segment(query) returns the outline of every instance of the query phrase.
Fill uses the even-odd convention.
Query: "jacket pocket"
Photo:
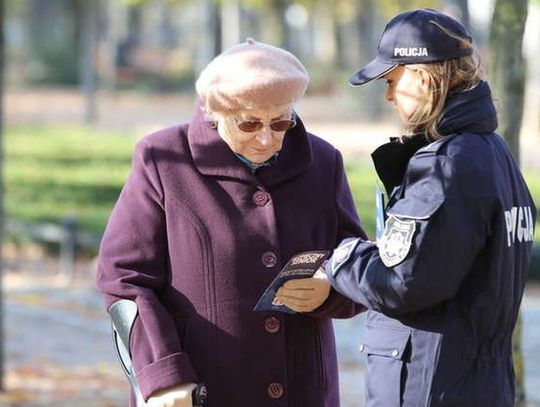
[[[411,330],[405,329],[396,329],[378,326],[378,327],[368,325],[360,349],[366,356],[366,394],[367,406],[372,407],[399,407],[401,404],[401,398],[403,390],[402,376],[403,372],[403,365],[407,347],[410,341],[411,334]]]

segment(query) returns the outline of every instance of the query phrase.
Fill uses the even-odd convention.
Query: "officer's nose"
[[[391,87],[392,86],[388,86],[386,91],[386,95],[385,96],[387,101],[389,102],[393,102],[394,100],[394,96],[393,91]]]

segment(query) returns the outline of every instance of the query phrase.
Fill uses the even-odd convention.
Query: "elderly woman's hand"
[[[193,390],[196,386],[196,384],[190,383],[180,385],[158,391],[149,398],[146,404],[147,407],[192,407],[192,399],[191,395]]]
[[[298,312],[311,312],[323,304],[329,295],[331,287],[323,268],[319,268],[312,278],[299,279],[289,280],[278,290],[277,295],[278,300],[291,309]]]

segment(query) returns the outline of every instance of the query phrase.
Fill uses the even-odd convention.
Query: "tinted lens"
[[[237,121],[235,119],[237,127],[244,132],[254,132],[259,131],[263,128],[264,124],[262,121]],[[272,131],[282,132],[287,130],[296,126],[296,121],[293,119],[286,119],[282,120],[277,120],[270,123],[269,126]]]
[[[263,123],[260,121],[241,121],[236,123],[238,128],[242,131],[245,132],[254,132],[259,130],[263,128]]]
[[[282,132],[292,128],[296,126],[296,121],[291,119],[289,120],[279,120],[271,122],[269,126],[273,131]]]

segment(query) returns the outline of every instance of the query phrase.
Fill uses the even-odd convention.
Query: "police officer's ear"
[[[416,69],[420,79],[420,86],[423,91],[427,93],[427,92],[432,84],[431,83],[432,80],[430,75],[428,73],[425,68],[421,67],[420,67]]]

